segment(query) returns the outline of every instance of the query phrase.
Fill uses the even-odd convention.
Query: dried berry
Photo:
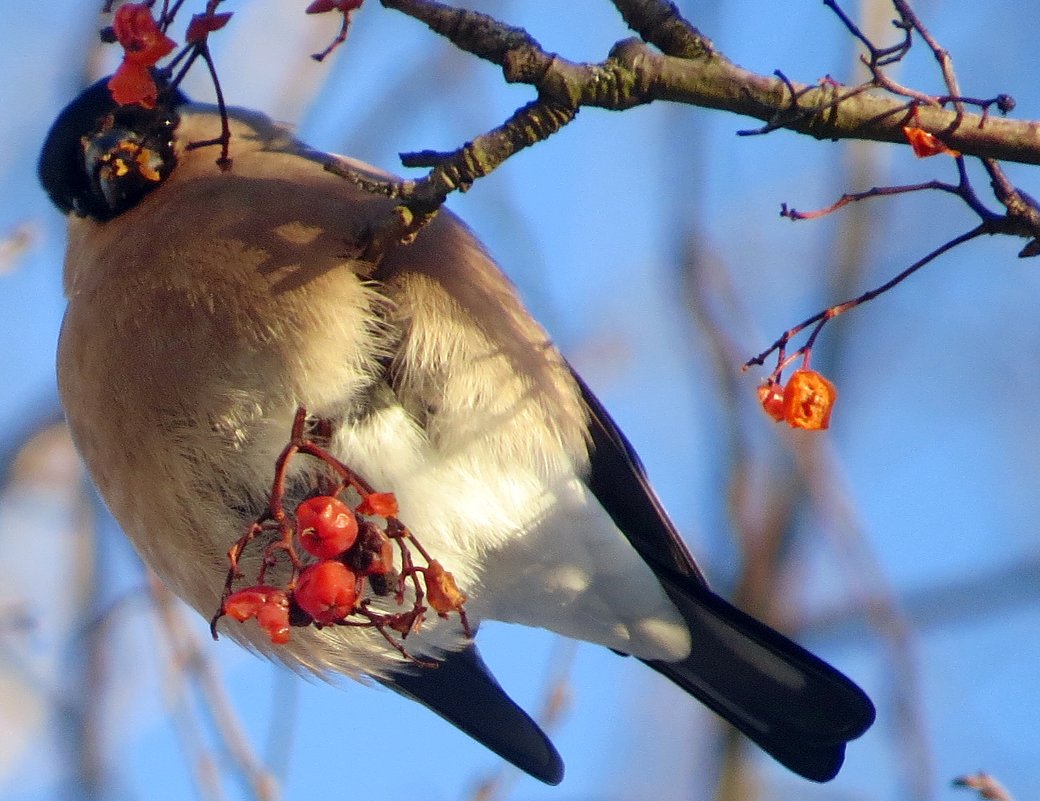
[[[459,589],[452,574],[444,569],[442,565],[436,560],[431,560],[425,571],[426,587],[426,598],[431,607],[441,616],[445,616],[448,612],[461,610],[463,605],[467,601],[466,597]]]
[[[793,373],[784,390],[783,405],[784,419],[792,427],[813,430],[828,429],[832,409],[837,397],[837,391],[833,384],[814,370],[800,369]]]
[[[349,564],[359,575],[366,576],[381,575],[389,573],[393,568],[393,543],[384,531],[371,523],[365,522],[361,525],[358,538],[354,548],[349,552]]]
[[[357,509],[358,513],[367,516],[394,517],[398,515],[398,505],[394,493],[386,492],[382,493],[370,493],[363,498]]]

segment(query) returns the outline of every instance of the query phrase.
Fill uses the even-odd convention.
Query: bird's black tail
[[[484,663],[473,643],[461,651],[446,654],[437,668],[422,668],[406,667],[381,680],[384,685],[428,707],[467,734],[519,768],[548,784],[557,785],[563,778],[564,766],[556,749],[542,730],[504,691]]]
[[[658,579],[689,625],[693,645],[690,655],[681,662],[645,661],[720,715],[780,762],[805,778],[821,782],[834,778],[843,762],[846,742],[859,736],[874,722],[875,710],[867,695],[842,673],[800,646],[715,595],[697,578],[658,571]]]
[[[822,660],[714,594],[650,486],[637,454],[590,389],[574,374],[590,412],[591,459],[586,484],[651,569],[690,627],[692,653],[679,663],[646,662],[711,708],[787,767],[806,778],[823,782],[834,777],[842,764],[846,742],[861,735],[874,721],[874,708],[866,694],[849,679]]]

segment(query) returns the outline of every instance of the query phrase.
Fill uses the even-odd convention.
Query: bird
[[[300,410],[323,426],[327,450],[374,487],[394,495],[400,520],[451,575],[466,597],[465,610],[474,632],[484,619],[527,625],[598,645],[640,660],[713,710],[780,763],[810,781],[829,781],[843,764],[846,745],[870,728],[876,713],[865,691],[831,665],[715,594],[651,486],[637,453],[604,408],[523,305],[516,289],[467,226],[445,208],[410,243],[392,247],[374,264],[359,256],[366,237],[393,213],[394,202],[326,169],[332,161],[377,181],[388,175],[369,165],[309,148],[289,128],[256,111],[193,103],[177,88],[163,85],[153,106],[116,104],[103,79],[85,90],[56,116],[37,163],[41,185],[68,222],[63,286],[67,301],[57,356],[59,394],[75,445],[106,504],[142,558],[169,588],[208,619],[226,599],[228,551],[270,501],[272,472]],[[500,687],[459,618],[432,616],[400,646],[369,626],[294,626],[289,642],[274,644],[256,624],[229,624],[225,632],[241,644],[304,675],[350,677],[382,685],[426,706],[512,764],[549,785],[563,780],[563,759],[541,727]],[[315,464],[298,460],[286,473],[286,497],[303,498],[315,486]]]

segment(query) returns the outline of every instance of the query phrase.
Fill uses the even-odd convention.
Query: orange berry
[[[370,516],[390,517],[398,515],[398,506],[395,495],[389,492],[382,493],[371,493],[363,498],[362,502],[357,508],[358,513],[363,515]]]
[[[945,153],[953,157],[961,156],[960,152],[950,148],[935,135],[923,129],[913,126],[903,126],[903,133],[909,142],[916,157],[923,158]]]
[[[783,418],[791,427],[812,430],[828,429],[832,409],[837,397],[837,390],[833,384],[814,370],[800,369],[793,373],[784,389],[783,400]]]
[[[427,599],[431,607],[441,615],[461,609],[467,598],[459,589],[452,574],[444,569],[438,561],[432,559],[425,571]]]
[[[758,399],[764,410],[773,420],[780,421],[784,419],[784,410],[783,406],[784,394],[784,388],[775,381],[770,380],[758,387],[757,390]]]

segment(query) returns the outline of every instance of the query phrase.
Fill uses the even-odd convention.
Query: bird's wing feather
[[[663,566],[697,581],[707,587],[707,582],[686,545],[682,540],[649,482],[637,453],[581,377],[572,370],[572,374],[580,389],[589,413],[589,426],[591,437],[591,465],[586,484],[635,549],[651,567]]]

